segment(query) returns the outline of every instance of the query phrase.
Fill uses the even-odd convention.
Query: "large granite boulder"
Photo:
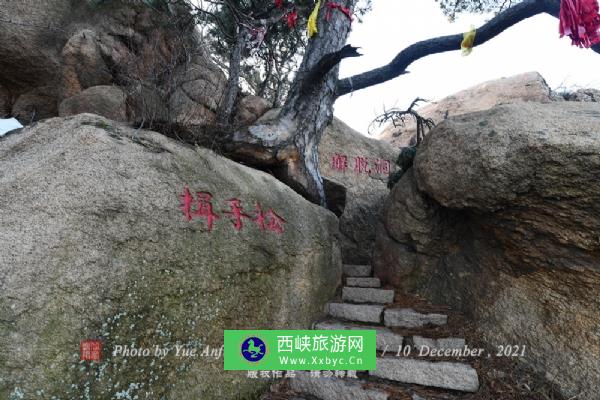
[[[0,0],[0,17],[4,22],[0,26],[0,85],[9,90],[15,102],[10,113],[24,123],[58,116],[58,105],[64,100],[77,95],[88,88],[100,86],[119,86],[128,96],[128,104],[145,106],[131,107],[127,117],[132,122],[169,119],[172,123],[191,119],[194,124],[206,124],[214,119],[214,113],[223,94],[226,80],[225,76],[202,47],[188,10],[183,6],[169,4],[167,9],[152,6],[146,1],[127,2],[116,0],[90,1],[50,0],[41,3],[29,0],[20,1]],[[146,93],[156,93],[148,107]],[[141,84],[149,90],[139,90]],[[170,107],[168,114],[162,111]]]
[[[58,108],[56,88],[52,86],[42,86],[30,90],[19,95],[12,106],[11,114],[23,124],[28,124],[35,121],[56,116],[58,112]]]
[[[117,86],[94,86],[64,100],[59,107],[59,115],[62,117],[85,113],[93,113],[115,121],[127,122],[127,98],[125,93]]]
[[[190,62],[178,67],[175,72],[175,90],[169,98],[169,106],[173,120],[180,124],[191,126],[205,125],[216,121],[216,114],[223,99],[227,82],[226,78],[219,68],[205,54],[193,58]]]
[[[564,99],[568,101],[589,102],[600,102],[600,89],[586,88],[588,89],[580,89],[570,92],[563,94]]]
[[[435,123],[439,123],[449,117],[480,111],[487,110],[499,104],[521,101],[547,102],[562,99],[553,94],[542,76],[536,72],[529,72],[510,77],[485,82],[459,92],[435,102],[425,105],[417,110],[422,117],[432,119]],[[379,139],[390,143],[399,148],[416,144],[416,123],[412,120],[407,120],[405,126],[397,126],[389,125],[378,135]]]
[[[335,189],[327,191],[330,207],[340,215],[340,230],[342,234],[342,251],[345,262],[355,264],[370,263],[372,255],[376,228],[384,201],[389,194],[387,183],[390,174],[396,171],[397,151],[389,144],[366,137],[334,117],[333,122],[327,127],[319,146],[320,170],[323,177],[326,181],[326,187],[341,188],[346,194],[337,198]]]
[[[475,319],[482,335],[490,345],[526,345],[526,354],[520,360],[532,365],[562,389],[566,395],[588,400],[595,399],[600,381],[600,241],[600,186],[596,184],[600,176],[600,104],[563,102],[550,104],[526,103],[498,106],[486,111],[450,118],[437,126],[426,138],[417,154],[414,166],[394,188],[387,204],[375,251],[375,273],[386,282],[460,309]]]
[[[215,399],[252,398],[268,383],[247,379],[244,373],[223,372],[223,359],[218,357],[224,329],[306,329],[320,314],[341,280],[341,259],[337,237],[337,220],[331,212],[310,203],[268,174],[235,163],[204,149],[187,147],[151,131],[137,131],[98,116],[82,114],[73,117],[48,119],[0,140],[0,381],[0,399],[61,398],[128,399]],[[98,362],[80,361],[80,341],[91,338],[103,340],[102,359]],[[151,350],[149,357],[115,354],[119,346]],[[196,356],[176,357],[176,344],[197,351]],[[236,230],[235,206],[242,205],[244,213]],[[217,218],[209,229],[209,196]],[[166,357],[155,357],[155,345],[170,350]]]
[[[49,0],[42,2],[31,0],[25,0],[16,2],[11,0],[0,0],[0,18],[4,21],[0,25],[0,78],[0,84],[14,91],[15,95],[37,87],[45,86],[56,79],[60,62],[58,55],[61,46],[53,38],[64,37],[65,21],[72,11],[72,2],[68,0]]]
[[[256,121],[270,109],[272,108],[272,104],[266,100],[258,96],[248,95],[241,98],[237,103],[234,121],[234,126],[239,126],[241,127],[250,125]]]

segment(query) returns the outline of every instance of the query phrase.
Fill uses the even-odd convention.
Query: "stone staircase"
[[[392,305],[395,295],[394,290],[382,289],[379,279],[372,276],[372,267],[368,265],[344,265],[344,273],[345,285],[342,290],[341,301],[327,304],[329,319],[315,324],[313,329],[326,330],[351,329],[374,329],[377,333],[377,346],[378,354],[376,370],[360,372],[358,378],[314,377],[308,372],[297,372],[296,377],[289,380],[290,389],[295,393],[293,399],[315,398],[323,400],[388,400],[410,398],[414,400],[425,400],[419,394],[409,389],[413,386],[438,389],[435,398],[455,398],[456,394],[477,392],[479,385],[478,373],[471,365],[462,362],[446,361],[448,357],[442,358],[419,357],[418,352],[423,346],[443,354],[447,350],[448,355],[453,349],[460,350],[465,348],[465,340],[458,338],[427,338],[428,328],[447,325],[448,315],[433,313],[422,313],[410,308],[397,308]],[[404,357],[399,351],[410,345],[412,353]],[[403,394],[399,396],[395,386],[402,386]],[[395,333],[401,329],[411,335]]]

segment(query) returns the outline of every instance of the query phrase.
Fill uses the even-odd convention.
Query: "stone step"
[[[383,312],[383,306],[377,305],[371,305],[339,303],[329,303],[327,307],[327,313],[333,317],[351,321],[364,322],[381,323],[381,316]]]
[[[349,287],[347,286],[342,288],[342,300],[346,302],[363,303],[376,303],[381,304],[392,303],[394,300],[394,290],[390,290],[373,288]]]
[[[426,338],[419,336],[413,336],[412,338],[413,346],[418,352],[422,347],[426,347],[430,349],[440,350],[453,349],[462,349],[465,347],[466,343],[465,339],[459,338],[446,338],[432,339]]]
[[[357,265],[343,264],[343,272],[346,276],[351,277],[370,277],[372,274],[372,265]]]
[[[381,283],[379,278],[373,277],[346,277],[346,286],[358,287],[373,288],[377,288],[381,287]]]
[[[377,359],[377,367],[375,371],[369,371],[370,375],[380,378],[399,382],[403,383],[414,384],[445,389],[457,390],[467,392],[476,392],[479,387],[479,382],[477,372],[469,365],[460,363],[444,362],[432,362],[399,357],[386,357]]]
[[[392,327],[415,328],[423,327],[427,325],[445,325],[447,322],[447,315],[431,313],[429,314],[422,314],[411,309],[407,308],[403,308],[399,309],[385,309],[384,322],[385,326]]]
[[[334,377],[323,377],[315,378],[311,377],[309,373],[304,371],[297,371],[295,377],[290,379],[290,386],[293,391],[314,396],[322,400],[389,400],[389,394],[384,391],[377,389],[368,389],[364,388],[360,381],[350,380],[346,380]]]
[[[379,326],[374,326],[345,323],[338,321],[326,321],[315,324],[314,329],[329,330],[376,330],[377,334],[376,339],[376,349],[382,351],[397,352],[403,344],[403,336],[394,333],[389,329]]]

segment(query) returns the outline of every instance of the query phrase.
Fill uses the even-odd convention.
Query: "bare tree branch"
[[[305,76],[302,77],[302,85],[301,92],[305,93],[306,92],[324,78],[342,59],[350,57],[359,57],[362,55],[358,52],[358,48],[348,44],[338,51],[323,56],[313,68],[306,72]]]
[[[337,97],[342,96],[351,92],[382,83],[397,77],[407,72],[406,68],[415,61],[427,56],[444,52],[459,50],[463,37],[463,33],[454,35],[440,37],[418,42],[401,51],[389,64],[351,77],[339,80],[337,86]],[[481,45],[519,22],[538,14],[545,13],[558,17],[560,8],[560,0],[526,0],[505,10],[478,29],[475,40],[475,45]],[[591,48],[600,54],[600,44]]]
[[[416,111],[414,109],[420,102],[427,102],[427,100],[420,98],[416,98],[410,105],[408,109],[402,110],[395,108],[384,110],[383,114],[376,117],[371,123],[369,127],[369,133],[371,134],[373,127],[380,127],[385,124],[387,124],[391,121],[394,127],[398,127],[405,126],[407,117],[412,117],[415,121],[417,130],[416,135],[416,142],[415,146],[419,146],[423,139],[425,134],[425,129],[429,130],[436,124],[432,119],[423,117]]]

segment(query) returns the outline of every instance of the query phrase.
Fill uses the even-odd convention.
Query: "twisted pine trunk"
[[[227,125],[231,122],[238,93],[238,89],[241,65],[242,54],[245,44],[243,27],[238,26],[235,35],[235,40],[233,48],[230,54],[229,65],[229,74],[225,97],[220,107],[218,114],[218,121],[220,124]]]
[[[269,122],[252,126],[246,130],[234,133],[235,153],[250,162],[258,160],[262,164],[271,164],[279,179],[313,202],[325,205],[325,195],[322,178],[319,171],[318,145],[325,127],[331,122],[333,115],[333,104],[336,99],[336,89],[338,73],[338,64],[341,58],[356,55],[352,50],[340,52],[346,42],[351,26],[350,20],[342,13],[337,10],[333,10],[330,21],[326,21],[326,11],[323,1],[318,20],[318,34],[310,39],[300,68],[286,100],[277,118]],[[342,0],[341,4],[352,9],[356,0]]]

